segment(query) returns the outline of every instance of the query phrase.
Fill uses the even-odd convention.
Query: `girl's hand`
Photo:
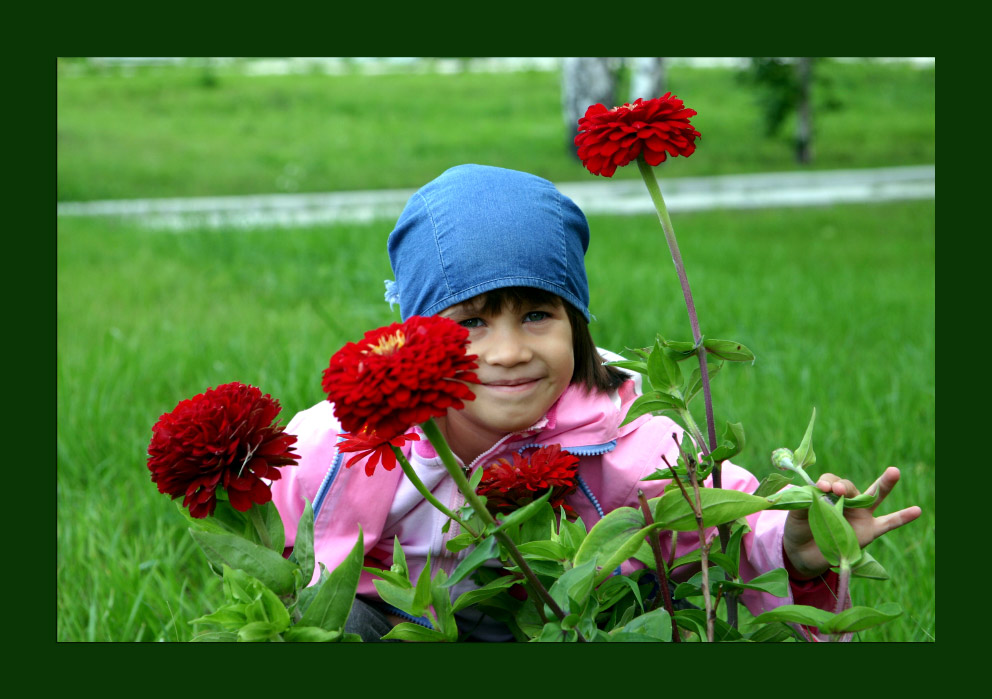
[[[889,467],[868,489],[869,494],[878,490],[878,498],[870,508],[844,509],[844,515],[855,531],[859,544],[863,548],[882,535],[915,520],[923,511],[916,505],[887,515],[875,517],[874,512],[896,485],[900,477],[899,468]],[[783,541],[784,550],[794,570],[803,578],[811,579],[827,571],[830,566],[815,543],[809,524],[807,510],[792,510],[787,517]],[[827,472],[819,478],[816,485],[823,493],[852,498],[858,495],[859,491],[852,482]]]

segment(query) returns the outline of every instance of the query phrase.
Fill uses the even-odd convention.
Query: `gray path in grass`
[[[97,216],[133,219],[151,228],[178,232],[195,228],[252,228],[395,220],[414,189],[241,196],[63,202],[57,205],[58,217]],[[661,179],[662,191],[670,212],[802,206],[820,206],[841,203],[863,203],[913,199],[935,199],[935,165],[888,168],[759,174]],[[636,180],[615,180],[590,177],[589,181],[556,183],[560,190],[574,200],[588,215],[605,214],[629,215],[655,212],[643,182]]]

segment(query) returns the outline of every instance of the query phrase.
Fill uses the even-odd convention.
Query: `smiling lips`
[[[483,385],[490,389],[500,392],[507,393],[523,392],[528,390],[536,385],[539,380],[538,378],[519,378],[517,379],[511,379],[488,382],[484,382]]]

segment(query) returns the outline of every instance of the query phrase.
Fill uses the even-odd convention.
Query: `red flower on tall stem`
[[[406,442],[419,441],[421,437],[413,432],[400,435],[394,438],[381,436],[377,433],[364,431],[356,435],[342,434],[342,440],[338,442],[337,449],[343,453],[358,452],[345,465],[348,469],[363,458],[370,457],[365,466],[366,476],[372,476],[376,467],[380,462],[387,471],[395,468],[397,461],[396,456],[391,447],[401,448]]]
[[[348,343],[332,356],[328,368],[324,370],[322,386],[334,406],[334,413],[346,431],[354,435],[361,433],[375,434],[387,440],[405,433],[409,427],[446,414],[448,408],[463,409],[464,402],[475,398],[466,383],[477,383],[475,355],[466,355],[469,331],[452,320],[438,316],[425,317],[413,316],[406,321],[367,332],[361,341]]]
[[[696,110],[684,108],[684,102],[669,92],[662,97],[649,100],[637,99],[632,103],[608,109],[602,104],[591,105],[578,123],[579,132],[574,141],[584,166],[593,174],[611,177],[617,168],[629,164],[642,153],[647,164],[655,166],[666,160],[667,155],[688,157],[695,151],[695,139],[701,136],[689,123],[689,118],[697,114]]]
[[[487,498],[487,508],[494,513],[511,511],[530,503],[536,496],[540,496],[549,488],[554,488],[549,502],[555,510],[563,506],[568,514],[574,515],[574,510],[564,501],[577,487],[578,458],[556,445],[551,445],[537,450],[526,457],[514,452],[512,463],[506,459],[500,459],[485,467],[481,481],[477,489],[478,494]]]
[[[272,481],[282,478],[278,467],[295,464],[298,455],[292,450],[297,436],[284,433],[284,428],[273,421],[281,410],[279,403],[256,387],[235,382],[218,386],[179,403],[174,410],[161,416],[152,429],[153,436],[148,449],[148,467],[160,493],[170,494],[174,500],[181,496],[192,517],[204,518],[212,514],[216,507],[218,489],[225,490],[233,507],[242,512],[249,510],[253,503],[262,504],[271,501],[271,489],[262,478]]]

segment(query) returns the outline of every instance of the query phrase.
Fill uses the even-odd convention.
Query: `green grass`
[[[566,152],[558,73],[343,76],[311,75],[255,77],[219,72],[216,83],[205,83],[198,68],[145,69],[131,75],[111,71],[72,75],[61,71],[57,83],[57,198],[62,201],[120,198],[219,195],[418,187],[452,165],[473,162],[525,170],[556,181],[585,180],[591,176]],[[815,89],[815,168],[855,168],[934,163],[935,156],[935,71],[894,64],[824,64],[816,68],[823,81]],[[739,81],[736,71],[672,66],[667,86],[699,113],[692,121],[702,135],[696,155],[659,168],[661,178],[797,169],[791,150],[792,121],[777,138],[764,138],[755,90]],[[638,177],[635,168],[619,170],[617,178]],[[838,110],[824,108],[830,99],[841,103]]]
[[[151,424],[183,398],[232,379],[255,384],[282,401],[284,418],[321,400],[320,373],[340,345],[398,317],[382,300],[382,281],[391,275],[383,247],[390,223],[283,230],[156,233],[109,221],[63,219],[58,222],[57,279],[58,427],[57,611],[59,640],[188,640],[193,633],[188,621],[217,606],[221,590],[169,499],[157,492],[144,465]],[[728,365],[714,380],[718,419],[744,422],[749,444],[736,461],[763,475],[772,448],[798,445],[813,405],[817,408],[815,472],[842,472],[864,488],[889,463],[902,467],[904,480],[883,507],[887,511],[917,503],[925,509],[920,520],[874,544],[873,552],[893,576],[889,582],[856,583],[854,593],[859,603],[898,602],[907,613],[894,623],[860,634],[863,640],[925,641],[935,639],[935,241],[933,202],[680,215],[675,221],[705,335],[741,340],[758,355],[754,366]],[[594,217],[588,265],[596,341],[612,349],[650,344],[656,332],[681,340],[690,336],[683,305],[656,218]]]

